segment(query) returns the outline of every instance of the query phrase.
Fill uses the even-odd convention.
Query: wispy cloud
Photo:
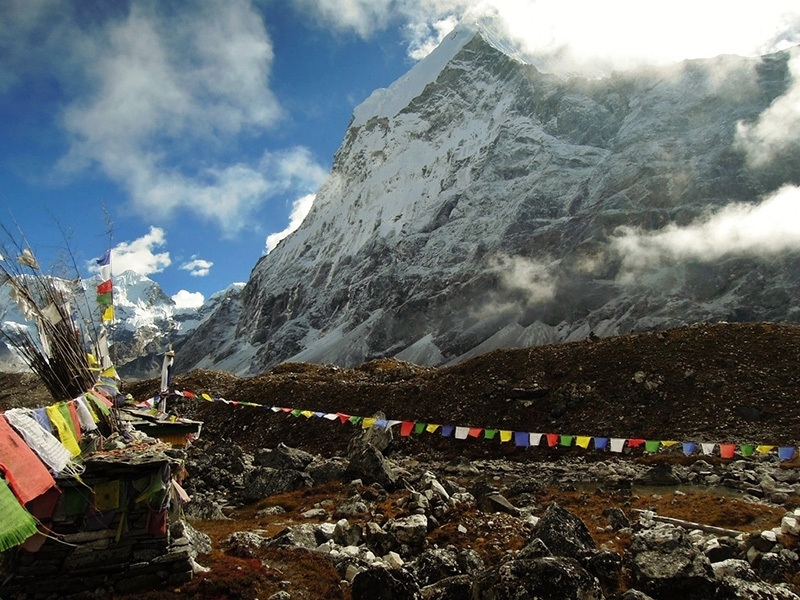
[[[189,271],[190,275],[198,277],[204,277],[208,275],[214,263],[206,260],[194,257],[191,261],[182,264],[179,269]]]
[[[556,289],[555,279],[549,267],[544,263],[531,258],[499,254],[490,261],[490,266],[498,273],[501,286],[506,291],[522,293],[527,304],[534,304],[549,301],[554,297]]]
[[[620,228],[612,241],[612,249],[622,257],[621,280],[627,282],[634,281],[639,274],[658,267],[688,261],[714,262],[727,255],[773,256],[786,251],[800,251],[800,188],[787,185],[758,204],[731,204],[687,226],[670,225],[658,231],[647,232],[628,228]]]
[[[156,252],[155,250],[166,245],[166,237],[163,229],[156,227],[151,227],[148,233],[138,239],[128,242],[122,242],[112,248],[111,261],[113,273],[119,274],[129,270],[145,276],[160,272],[171,265],[171,259],[168,252]]]

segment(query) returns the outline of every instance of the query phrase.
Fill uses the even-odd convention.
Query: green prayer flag
[[[427,425],[427,423],[419,423],[419,422],[415,424],[414,428],[414,432],[415,434],[419,434],[423,433],[424,430]]]
[[[30,537],[38,532],[36,520],[18,501],[4,479],[0,478],[0,514],[2,518],[0,522],[0,551],[4,551],[21,544]]]
[[[484,435],[485,439],[490,439],[490,440],[495,438],[497,431],[496,429],[485,429],[484,431]]]

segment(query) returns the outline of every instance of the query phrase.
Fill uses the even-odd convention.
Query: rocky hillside
[[[751,123],[789,88],[788,54],[751,58],[728,56],[619,73],[604,78],[560,77],[521,61],[496,34],[480,26],[460,26],[433,53],[387,90],[379,90],[357,109],[327,179],[302,227],[257,263],[242,294],[240,310],[210,321],[187,342],[177,363],[185,370],[198,366],[252,375],[285,360],[350,366],[385,356],[427,365],[452,364],[492,349],[519,347],[716,320],[797,322],[800,293],[797,252],[761,254],[752,248],[726,247],[737,240],[723,236],[706,251],[696,251],[686,239],[680,252],[668,250],[666,234],[697,234],[721,208],[759,203],[784,184],[798,181],[795,155],[758,168],[748,166],[737,132],[743,123]],[[663,235],[648,246],[648,234]]]

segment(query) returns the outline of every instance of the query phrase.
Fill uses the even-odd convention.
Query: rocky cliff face
[[[737,124],[752,122],[789,86],[788,54],[752,59],[729,56],[590,79],[546,74],[510,55],[487,30],[463,27],[453,32],[435,52],[387,90],[379,90],[356,110],[330,174],[303,226],[257,263],[240,300],[200,327],[181,350],[181,368],[205,365],[251,375],[286,359],[349,365],[386,355],[432,365],[458,361],[483,351],[644,330],[706,320],[798,320],[799,254],[772,255],[768,258],[732,253],[709,259],[697,254],[678,260],[659,260],[651,255],[644,270],[633,235],[690,225],[733,203],[755,203],[784,184],[800,179],[797,156],[757,170],[749,168],[737,143]]]

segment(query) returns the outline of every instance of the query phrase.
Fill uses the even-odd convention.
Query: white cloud
[[[787,251],[800,251],[800,188],[793,186],[785,186],[758,204],[731,204],[685,227],[670,225],[658,231],[644,232],[630,228],[620,228],[612,242],[612,247],[623,259],[621,280],[631,280],[639,274],[651,269],[688,260],[711,262],[727,255],[748,255],[765,256],[774,255]]]
[[[283,230],[269,235],[266,240],[266,245],[267,253],[271,252],[278,244],[282,240],[298,229],[310,211],[314,201],[316,194],[309,194],[296,200],[293,204],[289,225]]]
[[[189,271],[192,276],[200,277],[204,277],[208,275],[214,263],[206,260],[193,257],[194,259],[178,267],[182,270]]]
[[[604,70],[642,64],[674,62],[687,58],[708,57],[726,53],[752,55],[786,48],[800,41],[800,8],[795,0],[777,0],[758,4],[717,0],[677,0],[667,3],[642,2],[638,0],[607,0],[601,3],[579,0],[294,0],[295,6],[321,24],[369,38],[397,21],[406,25],[409,44],[409,56],[415,59],[422,58],[453,20],[461,18],[470,11],[477,14],[493,11],[504,21],[510,33],[531,53],[552,55],[548,66],[568,70],[590,66]]]
[[[171,297],[177,308],[181,308],[192,309],[201,307],[205,300],[203,294],[199,292],[190,292],[186,290],[181,290]]]
[[[527,303],[545,302],[554,298],[556,285],[554,278],[547,265],[541,262],[520,256],[513,256],[501,254],[492,259],[490,266],[498,271],[501,285],[507,290],[525,293]]]
[[[408,53],[410,57],[415,60],[420,60],[429,54],[439,45],[446,35],[452,31],[458,22],[458,18],[454,15],[448,15],[431,24],[425,23],[413,23],[408,26],[408,30],[410,34],[409,50]]]
[[[759,117],[753,124],[739,122],[737,129],[737,140],[739,147],[745,151],[750,166],[758,168],[767,165],[782,155],[793,151],[797,152],[799,146],[798,133],[800,129],[800,51],[795,49],[789,62],[789,67],[792,78],[792,83],[788,91],[773,102]]]
[[[171,259],[168,252],[155,253],[154,249],[164,246],[166,242],[166,237],[163,229],[152,226],[147,234],[133,241],[120,243],[112,249],[111,258],[112,269],[115,274],[119,274],[129,270],[145,276],[160,272],[171,264]]]
[[[69,153],[59,162],[62,168],[76,170],[95,165],[129,192],[135,208],[150,219],[165,220],[182,209],[218,224],[227,238],[253,223],[252,215],[259,207],[280,193],[306,193],[321,181],[325,168],[315,162],[308,149],[297,147],[281,153],[267,153],[259,159],[231,161],[223,156],[236,137],[274,127],[283,114],[267,83],[273,59],[272,46],[260,16],[247,0],[215,1],[184,4],[178,15],[162,9],[160,4],[133,3],[125,18],[105,22],[104,28],[82,33],[76,51],[87,80],[84,94],[65,111],[63,122],[72,142]]]

